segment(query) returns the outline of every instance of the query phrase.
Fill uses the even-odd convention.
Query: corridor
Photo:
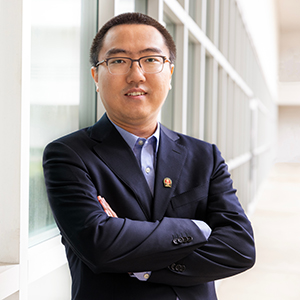
[[[262,186],[256,204],[254,211],[250,217],[254,228],[257,252],[257,259],[254,268],[240,275],[219,282],[218,291],[219,300],[300,300],[300,163],[279,163],[274,165],[267,179]]]

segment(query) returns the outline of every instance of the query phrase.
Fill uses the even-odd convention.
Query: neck
[[[157,127],[157,122],[156,120],[151,122],[146,123],[144,122],[142,123],[136,122],[132,124],[130,123],[126,123],[118,121],[113,119],[108,116],[111,121],[116,125],[129,132],[141,138],[145,138],[146,139],[152,135],[155,131]]]

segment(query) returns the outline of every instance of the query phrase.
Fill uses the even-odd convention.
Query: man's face
[[[170,69],[170,63],[166,62],[163,69],[160,73],[152,74],[145,74],[136,61],[128,73],[120,75],[111,75],[105,63],[101,64],[98,68],[98,73],[92,68],[92,75],[99,89],[99,93],[109,118],[116,124],[125,129],[135,128],[141,126],[156,126],[157,117],[170,88],[171,77],[173,70],[173,65]],[[125,24],[116,26],[110,29],[105,36],[103,46],[98,57],[99,61],[112,57],[128,57],[134,59],[149,55],[161,55],[169,58],[169,51],[161,34],[156,28],[147,25],[133,24]]]

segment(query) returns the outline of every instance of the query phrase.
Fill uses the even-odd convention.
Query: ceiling
[[[278,15],[278,19],[280,31],[289,31],[300,30],[300,1],[298,0],[277,0]]]

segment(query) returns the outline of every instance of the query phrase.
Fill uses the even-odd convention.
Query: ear
[[[96,85],[97,92],[99,91],[98,88],[98,73],[96,67],[92,67],[91,70],[91,74],[93,78]]]
[[[172,75],[174,71],[174,66],[172,63],[171,68],[171,75],[169,85],[169,90],[173,89],[172,88],[171,82],[172,80]]]
[[[175,64],[171,64],[170,69],[171,67],[171,76],[173,74],[175,66],[173,65]]]

